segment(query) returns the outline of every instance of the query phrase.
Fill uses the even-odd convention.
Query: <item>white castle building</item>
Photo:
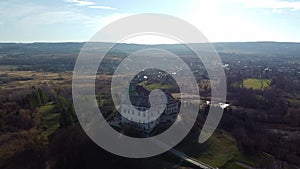
[[[177,117],[179,110],[180,104],[179,100],[174,99],[170,93],[165,93],[165,103],[161,97],[162,96],[153,96],[154,100],[151,104],[148,98],[150,92],[143,88],[142,86],[137,87],[137,91],[139,94],[130,96],[130,99],[127,99],[123,96],[121,100],[120,111],[121,116],[120,119],[120,123],[121,127],[131,128],[139,132],[144,134],[148,134],[152,132],[159,123],[171,123],[175,121]]]

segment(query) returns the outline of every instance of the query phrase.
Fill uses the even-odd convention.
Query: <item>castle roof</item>
[[[150,91],[141,86],[137,86],[136,88],[137,94],[135,95],[130,95],[130,100],[126,99],[122,100],[123,105],[124,104],[128,104],[129,106],[132,102],[133,107],[134,106],[149,108],[151,107],[151,105],[149,101],[149,97]],[[167,104],[169,104],[173,103],[178,102],[169,92],[165,91],[163,92],[165,93],[167,100]],[[161,96],[155,95],[154,96],[154,103],[152,104],[159,105],[163,103],[163,99]],[[131,100],[131,103],[130,102]]]

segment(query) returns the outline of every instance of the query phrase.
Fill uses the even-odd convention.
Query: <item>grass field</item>
[[[271,82],[270,80],[266,79],[261,79],[249,78],[244,80],[243,81],[243,86],[246,88],[258,90],[262,90],[268,87],[269,87],[269,86]]]
[[[197,148],[200,144],[195,141],[195,143],[189,143],[180,148],[184,153],[194,158],[195,159],[205,163],[214,167],[219,167],[227,169],[231,169],[234,168],[239,169],[244,168],[240,166],[235,162],[241,162],[251,166],[257,166],[257,158],[252,158],[248,157],[241,152],[239,150],[234,139],[228,134],[226,132],[220,131],[216,131],[212,136],[207,142],[207,149],[203,149]],[[190,144],[195,144],[193,145]]]
[[[2,66],[0,66],[0,76],[2,76],[1,82],[6,82],[1,84],[1,90],[12,90],[23,89],[27,89],[33,86],[44,85],[48,85],[52,87],[54,87],[58,86],[62,88],[65,87],[70,87],[71,85],[72,74],[70,73],[65,72],[61,73],[39,72],[31,71],[12,71],[6,70],[10,68],[6,66],[6,67],[4,71],[3,69],[2,71]],[[61,76],[62,80],[57,80],[58,76],[60,78]]]
[[[156,89],[169,89],[175,87],[173,85],[167,84],[163,84],[165,85],[157,83],[148,84],[146,85],[145,83],[141,83],[139,84],[145,88],[150,91]]]

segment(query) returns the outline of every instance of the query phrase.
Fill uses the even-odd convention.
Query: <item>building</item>
[[[136,90],[136,94],[128,96],[131,98],[129,99],[124,96],[123,95],[121,99],[120,112],[120,123],[121,127],[134,129],[136,131],[143,134],[149,134],[161,123],[173,123],[176,119],[179,112],[180,106],[180,101],[175,99],[169,92],[165,92],[165,96],[166,101],[164,102],[162,97],[154,95],[154,101],[151,106],[149,99],[149,94],[151,93],[141,86],[137,86]]]

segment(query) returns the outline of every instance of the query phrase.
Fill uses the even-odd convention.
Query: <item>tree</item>
[[[253,108],[257,108],[258,102],[257,98],[255,94],[255,91],[251,89],[249,89],[241,88],[241,90],[240,88],[238,92],[237,90],[238,95],[237,93],[237,98],[239,105],[244,106],[242,107]]]
[[[39,88],[37,91],[38,91],[38,94],[40,98],[42,104],[46,104],[48,99],[47,100],[47,96],[45,92]]]
[[[2,119],[1,118],[0,116],[0,132],[2,130],[4,123]]]
[[[47,95],[42,90],[38,88],[38,89],[34,86],[32,86],[30,90],[30,93],[24,96],[23,102],[25,102],[25,104],[28,104],[33,114],[36,111],[36,107],[37,108],[41,106],[47,102]]]
[[[60,114],[60,126],[61,128],[65,128],[72,125],[78,121],[77,119],[73,105],[74,104],[70,104],[64,97],[60,96],[58,96],[56,100],[56,108]]]
[[[289,108],[285,116],[285,118],[284,118],[286,123],[288,123],[288,125],[295,126],[299,126],[300,124],[300,109],[290,108]]]
[[[74,124],[74,121],[70,113],[65,109],[64,108],[62,112],[59,113],[61,113],[60,120],[60,126],[61,128],[65,128]]]

